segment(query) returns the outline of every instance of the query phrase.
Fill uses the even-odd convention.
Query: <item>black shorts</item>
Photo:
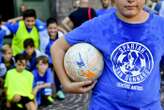
[[[21,96],[21,100],[17,103],[23,104],[21,105],[25,105],[30,102],[35,101],[33,100],[32,100],[28,97]]]
[[[31,99],[27,97],[21,96],[21,100],[18,102],[17,103],[13,102],[11,104],[11,110],[26,110],[26,106],[24,106],[30,102],[33,102],[35,100],[31,100]],[[23,106],[21,107],[20,107],[16,104],[21,104]]]

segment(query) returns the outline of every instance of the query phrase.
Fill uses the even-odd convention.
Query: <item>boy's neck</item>
[[[122,15],[118,12],[117,13],[118,18],[119,18],[125,22],[129,23],[133,23],[131,24],[136,23],[144,23],[149,17],[149,13],[145,12],[147,11],[142,10],[137,16],[131,17],[126,17]]]
[[[19,73],[21,73],[25,70],[20,71],[16,69],[16,71]]]
[[[50,36],[51,41],[52,40],[55,40],[57,38],[58,34],[57,32],[54,36]]]
[[[38,72],[40,76],[44,76],[44,73],[38,70]]]

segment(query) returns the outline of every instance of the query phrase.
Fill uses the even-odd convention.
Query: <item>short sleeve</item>
[[[15,24],[8,22],[4,25],[13,33],[16,34],[17,31],[19,26],[19,22],[15,23]]]
[[[95,22],[97,21],[93,19],[94,20],[90,20],[84,23],[80,26],[76,28],[70,32],[65,36],[65,40],[71,45],[82,42],[86,42],[89,43],[91,38],[97,34],[94,33],[98,32],[97,22],[96,24]]]
[[[35,25],[39,32],[40,31],[44,31],[46,28],[46,23],[40,20],[41,19],[36,19]]]

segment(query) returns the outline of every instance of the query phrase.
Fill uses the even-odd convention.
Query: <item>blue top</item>
[[[0,47],[2,47],[3,43],[4,35],[5,37],[6,33],[5,30],[0,29]]]
[[[27,64],[26,69],[30,71],[34,70],[36,67],[36,61],[37,55],[36,51],[34,51],[31,56],[32,57],[28,58],[28,60]],[[25,51],[22,52],[23,55],[28,56],[27,52]]]
[[[3,46],[3,41],[4,37],[6,34],[5,30],[0,29],[0,48],[1,50],[2,44]],[[2,55],[1,51],[0,50],[0,53],[0,63],[3,62],[1,61]]]
[[[8,22],[4,25],[7,26],[12,33],[16,34],[17,31],[19,27],[19,22],[18,22],[14,24],[10,22]],[[46,24],[39,19],[36,19],[35,25],[38,30],[38,31],[42,31],[46,28]],[[30,32],[31,32],[32,29],[27,28],[27,31]]]
[[[48,56],[49,60],[49,64],[52,64],[52,59],[50,51],[52,45],[58,38],[58,33],[57,36],[55,39],[50,39],[50,40],[46,47],[45,52]]]
[[[90,106],[90,110],[101,110],[97,108],[105,107],[103,110],[108,110],[110,103],[116,102],[121,104],[119,105],[133,106],[131,107],[137,108],[150,104],[156,101],[160,101],[160,78],[159,65],[161,57],[164,55],[164,33],[163,35],[164,29],[164,19],[152,13],[150,15],[148,19],[144,23],[134,24],[127,23],[121,20],[117,16],[115,12],[111,14],[107,14],[103,16],[98,17],[92,20],[87,22],[78,28],[69,33],[65,36],[65,40],[71,45],[81,42],[85,42],[89,43],[94,46],[101,51],[104,58],[104,69],[102,74],[93,90]]]
[[[106,14],[113,12],[117,11],[116,10],[116,8],[112,7],[113,8],[106,9],[100,8],[102,9],[97,9],[96,12],[97,16],[103,15]]]
[[[32,72],[34,76],[34,78],[33,87],[34,87],[40,84],[47,83],[52,84],[54,82],[53,78],[53,74],[50,68],[48,68],[43,76],[40,75],[37,69],[33,70]]]

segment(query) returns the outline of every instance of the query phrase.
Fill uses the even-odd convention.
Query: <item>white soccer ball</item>
[[[98,78],[101,74],[103,70],[104,64],[103,58],[101,53],[94,47],[90,44],[86,43],[78,43],[69,48],[65,55],[64,60],[64,64],[65,70],[70,79],[74,81],[94,80]]]

